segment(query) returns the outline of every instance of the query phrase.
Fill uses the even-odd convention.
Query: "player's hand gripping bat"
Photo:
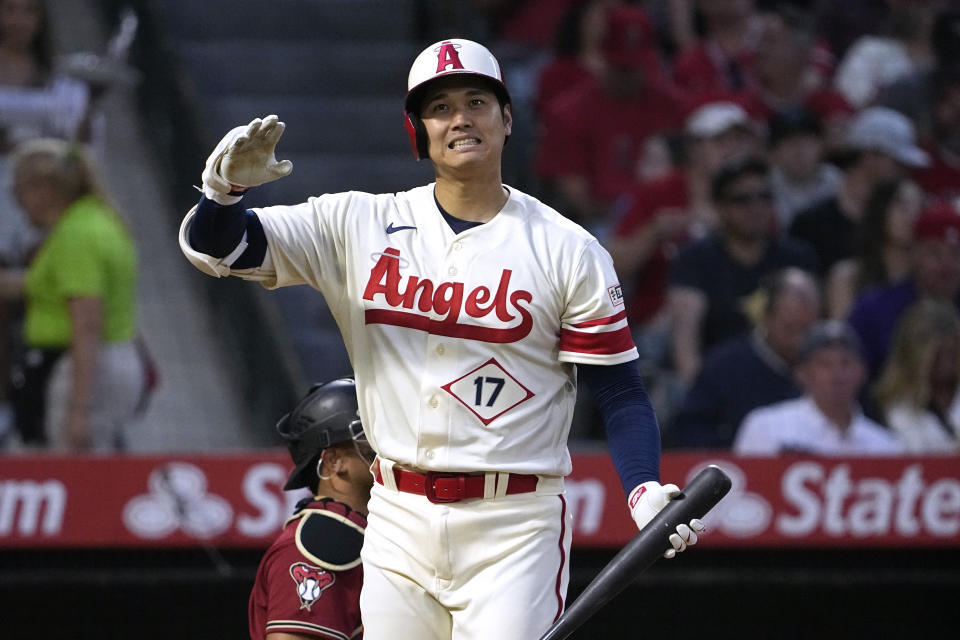
[[[683,490],[681,494],[669,502],[599,573],[572,604],[539,640],[564,640],[610,600],[626,588],[636,576],[656,562],[670,546],[669,535],[675,531],[678,524],[689,522],[692,518],[701,518],[721,500],[731,488],[732,480],[718,466],[710,465],[698,473]]]

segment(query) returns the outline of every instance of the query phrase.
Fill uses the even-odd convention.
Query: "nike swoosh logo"
[[[405,230],[416,229],[416,226],[396,226],[391,222],[386,228],[385,230],[387,234],[391,234],[400,231]]]

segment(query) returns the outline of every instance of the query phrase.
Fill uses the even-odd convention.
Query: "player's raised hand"
[[[628,499],[631,514],[639,529],[643,529],[667,504],[671,500],[680,494],[680,488],[674,484],[662,485],[655,481],[650,481],[637,486],[630,493]],[[667,537],[672,547],[663,554],[665,558],[673,558],[676,554],[697,543],[700,535],[707,529],[700,519],[694,519],[688,524],[677,525],[676,532]]]
[[[208,157],[203,174],[203,182],[206,194],[208,189],[216,194],[225,195],[239,187],[244,188],[258,186],[288,175],[292,170],[292,164],[289,160],[277,161],[275,155],[275,148],[285,128],[285,124],[274,114],[262,119],[257,118],[247,125],[234,128],[221,140],[212,154]]]

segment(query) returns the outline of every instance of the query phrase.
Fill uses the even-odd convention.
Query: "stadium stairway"
[[[168,0],[159,4],[174,50],[194,92],[205,149],[212,149],[227,130],[256,118],[276,113],[288,126],[277,148],[277,157],[293,161],[292,175],[252,191],[246,198],[248,206],[298,203],[313,195],[350,190],[385,192],[402,190],[433,179],[429,164],[413,162],[402,120],[401,106],[408,64],[420,49],[417,37],[417,0],[280,0],[268,3],[250,0]],[[292,287],[269,293],[270,303],[276,305],[306,382],[350,374],[349,362],[338,331],[322,297],[309,287]]]

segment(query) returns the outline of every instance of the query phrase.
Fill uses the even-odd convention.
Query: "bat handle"
[[[611,599],[625,589],[636,576],[657,561],[670,546],[668,538],[678,525],[703,516],[723,498],[733,485],[730,477],[716,465],[709,465],[698,473],[684,488],[683,492],[668,503],[599,573],[572,604],[539,640],[562,640],[566,638]]]

